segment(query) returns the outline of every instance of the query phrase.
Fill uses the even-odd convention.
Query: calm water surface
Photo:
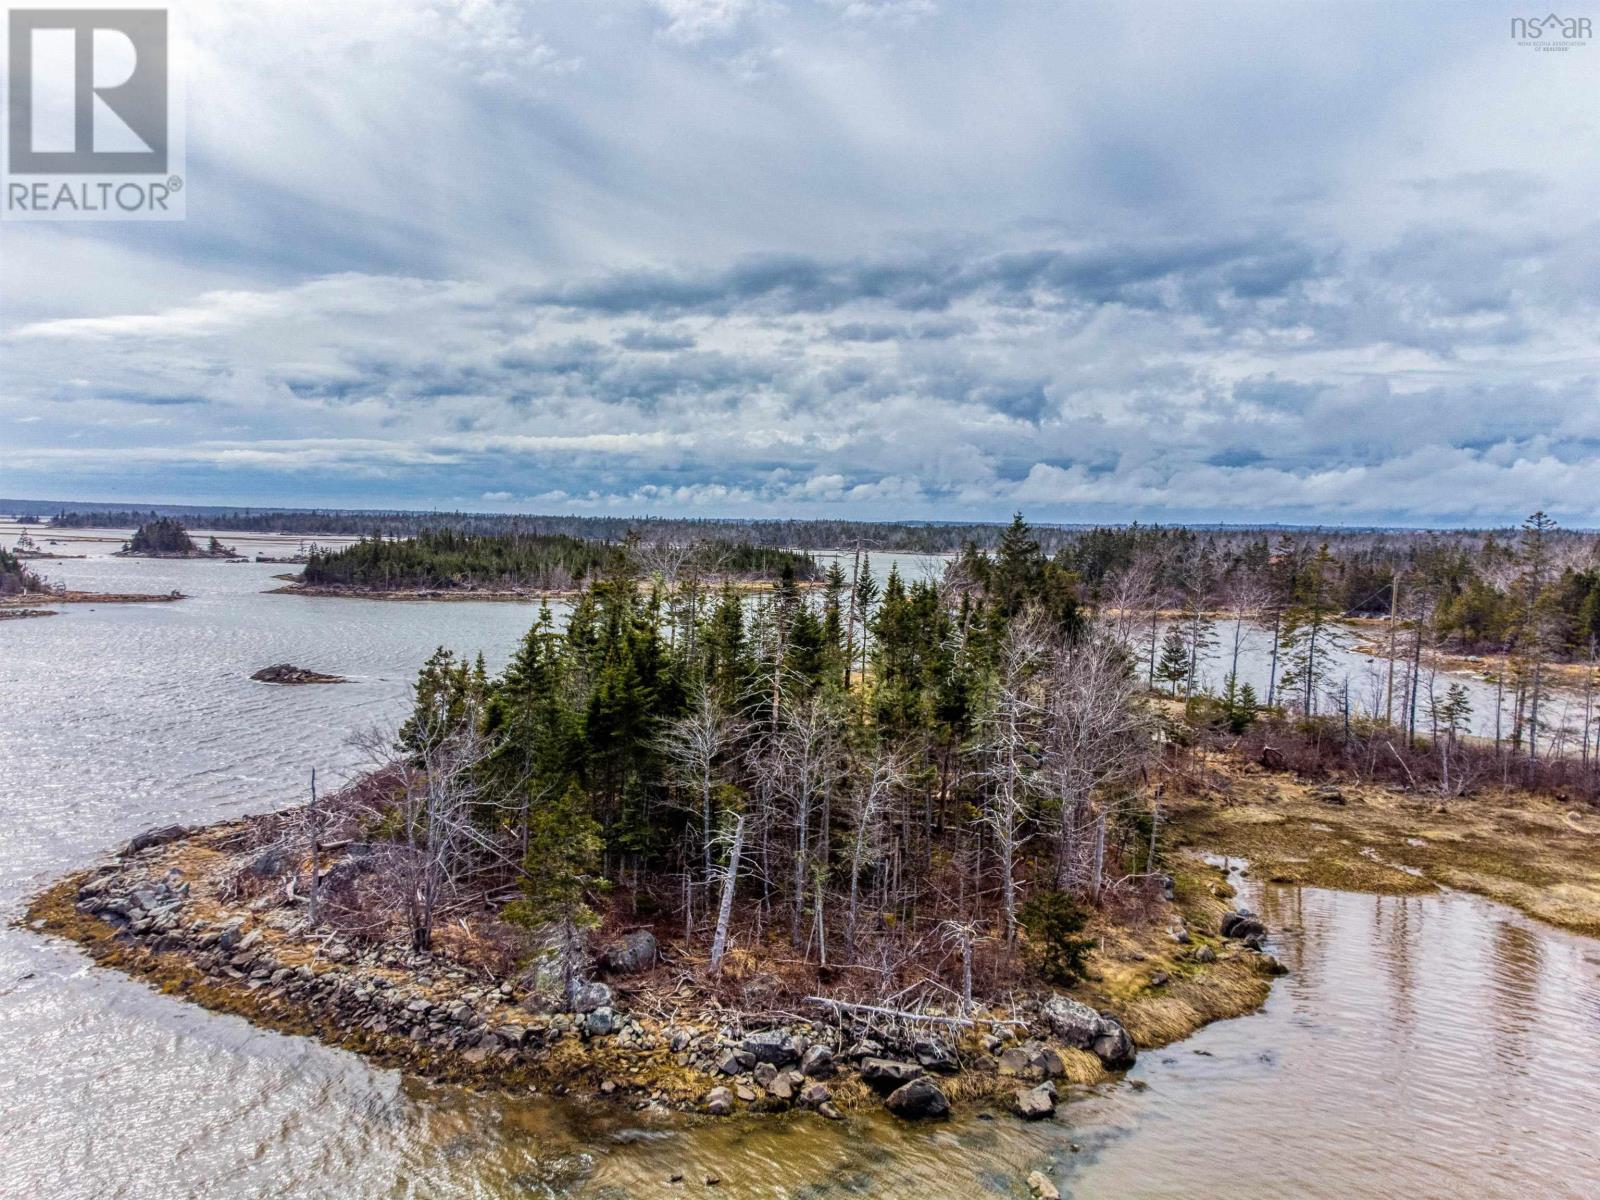
[[[281,566],[94,558],[43,565],[71,587],[127,591],[183,590],[194,598],[173,605],[76,607],[57,617],[0,625],[0,990],[0,1197],[656,1197],[1024,1197],[1027,1172],[1047,1168],[1067,1196],[1109,1198],[1598,1197],[1600,1184],[1600,943],[1550,931],[1505,909],[1463,895],[1398,899],[1246,885],[1291,970],[1260,1014],[1210,1027],[1178,1046],[1144,1055],[1128,1081],[1077,1094],[1055,1122],[1027,1127],[1005,1118],[912,1128],[878,1117],[834,1125],[809,1117],[763,1122],[653,1118],[605,1107],[481,1096],[414,1083],[344,1053],[202,1012],[88,964],[75,950],[9,925],[31,892],[154,823],[213,820],[298,801],[311,765],[331,774],[355,767],[349,732],[399,717],[414,669],[441,642],[501,662],[534,615],[527,605],[341,602],[261,594]],[[250,671],[280,660],[349,676],[349,685],[285,690],[248,681]]]

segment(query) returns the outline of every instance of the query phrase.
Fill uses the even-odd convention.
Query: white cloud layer
[[[1505,520],[1542,505],[1572,523],[1600,522],[1596,113],[1593,70],[1584,54],[1531,54],[1511,44],[1500,16],[1463,6],[962,6],[918,0],[624,0],[611,4],[485,0],[188,5],[190,219],[179,224],[0,227],[0,493],[65,497],[671,512],[996,517],[1020,506],[1039,519],[1198,519],[1445,523]]]

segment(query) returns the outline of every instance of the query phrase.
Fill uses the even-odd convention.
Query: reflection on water
[[[780,1197],[1023,1197],[1028,1171],[1047,1166],[1067,1196],[1128,1200],[1223,1195],[1239,1200],[1291,1197],[1584,1197],[1600,1195],[1594,1114],[1600,1113],[1600,947],[1468,896],[1373,897],[1245,884],[1247,897],[1274,929],[1275,951],[1292,967],[1260,1014],[1210,1027],[1178,1046],[1143,1056],[1132,1080],[1076,1094],[1055,1122],[1026,1126],[1004,1117],[911,1128],[881,1115],[834,1125],[813,1117],[719,1122],[534,1098],[510,1099],[405,1081],[348,1055],[200,1011],[96,968],[71,949],[9,927],[0,933],[0,1040],[6,1063],[0,1119],[0,1196],[55,1197]],[[49,564],[71,587],[192,593],[182,604],[73,609],[58,618],[0,624],[0,906],[9,918],[33,889],[155,822],[214,820],[295,800],[310,767],[353,766],[347,732],[399,716],[415,666],[440,642],[501,661],[533,616],[529,606],[387,604],[260,595],[279,566],[99,559]],[[250,682],[250,671],[280,660],[350,676],[348,685],[288,690]]]

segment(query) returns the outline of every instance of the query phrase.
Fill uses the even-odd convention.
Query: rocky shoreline
[[[256,671],[249,677],[254,681],[289,686],[298,686],[320,684],[334,684],[348,682],[343,676],[322,673],[285,663],[279,663]]]
[[[187,598],[185,594],[177,591],[163,594],[111,593],[97,593],[77,591],[63,591],[42,593],[32,592],[0,597],[0,608],[19,607],[35,604],[91,604],[95,603],[116,604],[156,603],[171,602]]]
[[[1209,1020],[1250,1011],[1264,999],[1270,978],[1283,970],[1260,946],[1265,932],[1249,914],[1227,913],[1214,935],[1180,925],[1168,939],[1181,951],[1193,1020],[1164,1027],[1157,1017],[1183,990],[1161,974],[1121,1017],[1060,993],[1030,997],[1003,1011],[903,1022],[859,1017],[846,1005],[821,1009],[815,1020],[791,1013],[740,1013],[706,1000],[673,1009],[631,982],[633,968],[652,966],[659,954],[652,934],[632,935],[603,955],[613,973],[576,989],[570,1011],[556,1011],[519,981],[397,945],[361,947],[303,926],[295,909],[231,899],[243,822],[195,829],[175,825],[135,837],[113,862],[64,879],[32,901],[25,918],[33,928],[77,941],[98,963],[144,979],[162,990],[286,1033],[308,1035],[417,1075],[478,1087],[605,1097],[714,1115],[799,1109],[831,1119],[876,1103],[905,1118],[943,1117],[956,1104],[982,1102],[1033,1120],[1053,1114],[1060,1085],[1092,1083],[1132,1064],[1139,1049],[1163,1044]],[[369,849],[351,844],[336,858],[329,872],[361,872]],[[1194,997],[1209,987],[1218,999],[1209,1007]],[[1212,882],[1211,895],[1227,895],[1225,883]]]

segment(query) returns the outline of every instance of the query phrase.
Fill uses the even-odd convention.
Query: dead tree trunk
[[[739,869],[744,847],[746,817],[741,813],[737,818],[727,867],[723,877],[718,917],[711,953],[710,972],[714,975],[718,973],[726,950],[734,896]]]

